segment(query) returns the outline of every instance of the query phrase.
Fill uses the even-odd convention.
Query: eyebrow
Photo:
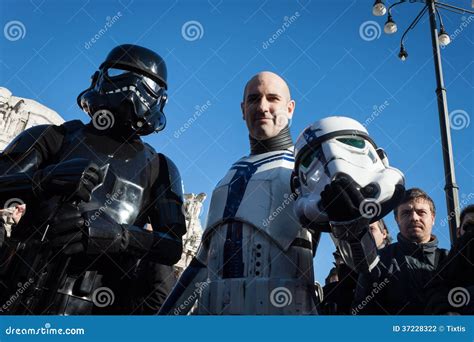
[[[261,94],[259,93],[249,93],[251,94],[247,94],[246,98],[249,99],[249,98],[253,98],[261,96]]]
[[[246,99],[251,99],[259,97],[263,96],[262,95],[261,93],[250,93],[249,95],[248,93]],[[280,99],[283,97],[279,94],[275,93],[270,93],[265,95],[268,97],[276,97]]]
[[[279,100],[283,98],[283,96],[279,94],[275,93],[270,93],[265,96],[272,98],[277,98]]]

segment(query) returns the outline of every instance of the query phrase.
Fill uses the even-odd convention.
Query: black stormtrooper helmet
[[[163,130],[166,124],[166,120],[163,109],[167,101],[167,69],[164,60],[156,53],[146,48],[135,45],[126,44],[115,47],[109,54],[92,77],[91,86],[80,94],[77,99],[78,104],[91,118],[95,127],[102,130],[109,129],[124,135],[145,135]]]

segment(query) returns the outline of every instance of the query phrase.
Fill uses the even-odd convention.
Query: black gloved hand
[[[109,254],[122,252],[126,250],[129,244],[129,236],[125,228],[114,220],[104,212],[99,210],[82,213],[76,205],[68,203],[64,203],[50,225],[49,239],[52,247],[61,248],[64,254],[69,255],[85,252],[89,254],[99,254],[104,252]]]
[[[321,203],[328,216],[329,220],[337,222],[348,221],[360,218],[362,215],[360,208],[361,204],[365,199],[361,191],[357,188],[357,184],[349,177],[340,176],[329,184],[325,188],[321,194]]]
[[[33,189],[36,195],[58,195],[66,196],[68,201],[75,200],[90,201],[92,189],[102,182],[103,177],[102,172],[97,165],[86,159],[80,158],[76,158],[56,164],[47,166],[47,167],[36,172],[33,177],[34,185]]]
[[[69,203],[64,203],[54,218],[50,225],[47,235],[50,241],[52,247],[58,248],[62,248],[64,254],[69,255],[80,253],[85,251],[88,239],[88,229],[85,224],[85,220],[82,216],[77,205]]]

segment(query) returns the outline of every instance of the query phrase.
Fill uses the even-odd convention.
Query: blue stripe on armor
[[[243,167],[244,168],[251,165],[259,167],[265,164],[279,160],[285,160],[290,162],[294,162],[295,161],[293,156],[289,157],[283,156],[279,156],[281,157],[272,157],[272,159],[270,159],[266,158],[265,160],[256,162],[252,164],[250,163],[243,164],[237,163],[232,166],[230,170],[235,170]]]
[[[257,162],[253,165],[258,166],[259,166],[278,160],[286,160],[292,162],[294,162],[294,158],[292,156],[291,158],[285,157],[278,157],[268,160],[266,160],[262,162]]]
[[[224,209],[223,219],[231,218],[235,216],[244,196],[247,185],[250,179],[260,166],[279,160],[286,160],[291,162],[295,162],[292,154],[290,159],[287,152],[283,152],[262,159],[254,163],[244,162],[238,162],[229,169],[236,171],[229,184],[226,203]]]
[[[248,166],[235,167],[236,171],[229,184],[228,192],[223,217],[225,219],[234,217],[239,207],[244,195],[247,186],[249,181],[252,176],[256,171],[258,167],[253,165],[246,165]]]
[[[253,162],[242,161],[238,161],[231,166],[236,166],[241,164],[244,165],[254,164],[262,162],[266,160],[274,158],[280,156],[287,156],[293,158],[295,158],[294,157],[293,153],[289,152],[281,152],[283,153],[278,153],[261,159],[256,161],[252,163]]]
[[[223,216],[223,220],[234,218],[239,208],[246,190],[248,183],[259,167],[265,164],[280,160],[286,160],[294,163],[293,154],[285,152],[269,156],[253,163],[242,161],[235,163],[230,170],[236,170],[229,184],[227,196]],[[227,226],[226,240],[224,244],[223,266],[223,278],[237,278],[243,276],[244,265],[242,259],[242,222],[229,222]]]

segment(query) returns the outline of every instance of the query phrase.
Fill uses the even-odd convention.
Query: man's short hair
[[[397,219],[398,209],[401,205],[412,201],[416,201],[420,199],[427,201],[429,205],[433,215],[435,215],[436,211],[435,205],[434,202],[428,194],[422,190],[418,188],[413,188],[406,190],[402,200],[394,210],[394,215]]]
[[[387,226],[384,220],[382,219],[381,218],[378,222],[378,224],[379,228],[382,233],[386,233],[386,236],[384,240],[385,244],[385,245],[389,245],[392,241],[392,238],[389,231]]]
[[[470,204],[462,209],[460,216],[460,223],[461,225],[463,221],[467,214],[472,213],[474,213],[474,204]]]

